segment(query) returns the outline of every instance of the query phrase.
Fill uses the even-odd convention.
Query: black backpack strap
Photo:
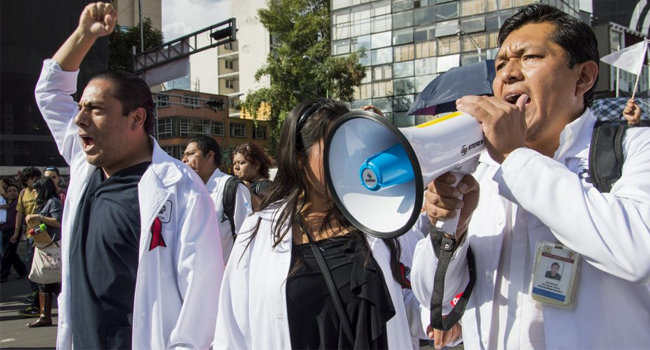
[[[236,199],[237,187],[241,182],[236,176],[232,176],[227,179],[224,190],[222,198],[223,206],[223,213],[222,217],[221,222],[228,220],[230,224],[231,230],[231,234],[234,241],[236,238],[236,232],[234,220],[234,212],[236,203]]]
[[[593,130],[589,154],[589,174],[592,182],[597,189],[604,193],[609,192],[614,183],[621,177],[624,160],[622,143],[626,130],[630,127],[617,121],[602,121],[600,120],[596,122]]]
[[[434,252],[438,258],[438,263],[434,278],[434,286],[430,303],[430,320],[432,328],[446,331],[450,329],[459,321],[463,314],[476,280],[476,272],[474,256],[470,247],[468,246],[467,256],[469,277],[469,281],[465,289],[449,314],[443,318],[442,313],[442,304],[444,296],[445,277],[448,267],[457,245],[456,239],[448,238],[444,236],[442,231],[437,230],[434,225],[430,225],[429,236],[432,242]]]

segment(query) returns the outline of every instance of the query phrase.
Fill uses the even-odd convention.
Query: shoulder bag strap
[[[307,236],[309,240],[311,249],[317,261],[328,288],[335,308],[338,315],[344,332],[350,341],[354,343],[355,338],[354,338],[351,326],[346,312],[341,301],[339,293],[326,262],[323,257],[319,247],[315,243],[310,231],[308,231],[302,220],[298,220],[303,231]]]

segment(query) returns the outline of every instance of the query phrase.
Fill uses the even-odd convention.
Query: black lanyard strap
[[[432,242],[434,252],[438,257],[438,263],[434,278],[434,286],[430,304],[430,320],[432,328],[446,331],[450,329],[459,321],[463,314],[476,280],[476,272],[474,256],[471,249],[468,244],[467,256],[469,276],[469,281],[461,296],[452,310],[444,319],[442,315],[442,305],[444,294],[445,278],[448,267],[456,247],[456,242],[455,238],[449,238],[444,236],[443,232],[438,230],[432,225],[430,225],[429,236]]]

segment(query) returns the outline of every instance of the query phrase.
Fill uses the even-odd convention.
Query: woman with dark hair
[[[36,197],[36,203],[37,207],[34,214],[30,214],[26,216],[25,221],[30,228],[38,227],[41,224],[45,224],[47,233],[51,239],[50,243],[44,244],[41,248],[39,243],[34,244],[36,250],[53,244],[57,245],[60,238],[60,224],[62,212],[62,205],[57,193],[55,184],[49,177],[43,177],[33,183],[33,191]],[[52,283],[50,284],[39,284],[40,317],[35,321],[26,325],[31,328],[37,327],[52,326],[51,314],[53,294],[60,294],[60,283]]]
[[[325,185],[323,163],[324,140],[333,122],[350,110],[342,103],[326,99],[301,104],[290,112],[282,127],[278,160],[278,172],[258,211],[243,223],[224,276],[219,301],[214,347],[218,349],[234,348],[321,349],[329,348],[398,349],[417,348],[417,338],[426,338],[420,323],[419,306],[415,301],[400,267],[400,247],[396,239],[383,240],[364,235],[347,221],[334,203]]]
[[[269,179],[269,169],[273,159],[268,155],[266,151],[259,146],[253,143],[245,143],[238,146],[233,153],[233,171],[236,176],[241,179],[251,192],[251,198],[254,211],[258,210],[262,201],[262,197],[268,190],[272,182]]]

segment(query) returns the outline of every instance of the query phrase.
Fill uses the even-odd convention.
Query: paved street
[[[0,349],[54,349],[56,338],[56,326],[37,328],[27,328],[26,324],[35,320],[35,318],[25,318],[16,313],[28,305],[25,301],[25,297],[30,293],[30,288],[28,279],[17,280],[17,276],[15,272],[10,276],[8,281],[0,284]],[[56,323],[57,317],[57,310],[53,308],[53,323]],[[26,242],[21,242],[19,249],[19,253],[25,248]]]

